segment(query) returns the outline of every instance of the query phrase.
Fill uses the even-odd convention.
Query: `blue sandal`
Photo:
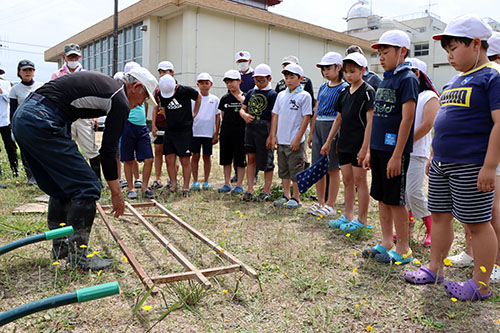
[[[362,253],[363,257],[366,258],[375,257],[376,255],[385,253],[389,250],[379,244],[378,244],[373,247],[368,249],[363,250]]]
[[[353,221],[346,223],[340,225],[340,229],[344,231],[350,231],[350,232],[363,229],[372,229],[372,226],[370,225],[364,225],[364,224],[360,222],[358,218],[355,218]]]
[[[385,253],[379,254],[375,256],[375,259],[379,262],[387,264],[391,263],[396,263],[398,262],[402,265],[407,264],[413,261],[412,250],[410,249],[404,257],[398,253],[393,249],[391,249]]]

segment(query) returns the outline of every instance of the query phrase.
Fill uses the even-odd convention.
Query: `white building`
[[[119,12],[118,69],[122,71],[124,63],[134,60],[155,73],[157,64],[163,60],[170,60],[175,66],[176,77],[180,83],[194,86],[197,73],[208,72],[215,78],[213,93],[220,96],[226,92],[222,79],[224,72],[236,66],[234,56],[237,51],[246,50],[251,51],[254,67],[260,63],[267,63],[273,68],[273,86],[281,77],[281,59],[287,55],[298,55],[306,76],[312,79],[316,91],[324,80],[315,65],[327,51],[334,51],[344,54],[345,49],[352,44],[360,45],[372,61],[370,43],[359,38],[268,12],[266,6],[280,4],[279,0],[143,0]],[[111,76],[113,37],[112,39],[113,18],[109,17],[46,51],[45,56],[46,61],[61,62],[61,55],[65,44],[72,42],[80,44],[83,51],[83,65],[85,69],[101,71]],[[309,5],[304,0],[304,6]]]

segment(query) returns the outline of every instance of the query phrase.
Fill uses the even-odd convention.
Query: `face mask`
[[[249,62],[245,62],[247,61],[243,62],[239,62],[238,65],[237,63],[238,69],[240,72],[244,72],[248,70],[249,68]]]
[[[79,63],[79,61],[69,61],[68,60],[67,65],[70,69],[76,69],[78,67]]]

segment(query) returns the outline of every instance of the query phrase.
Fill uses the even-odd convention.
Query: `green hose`
[[[76,290],[75,292],[59,295],[29,303],[2,313],[0,313],[0,327],[15,320],[22,317],[41,311],[53,308],[78,302],[80,303],[117,294],[120,292],[118,281],[108,283]]]
[[[42,241],[54,239],[63,237],[74,233],[73,226],[68,226],[66,227],[60,228],[48,231],[44,233],[32,236],[22,239],[15,241],[0,247],[0,255],[1,255],[18,248],[26,245]]]

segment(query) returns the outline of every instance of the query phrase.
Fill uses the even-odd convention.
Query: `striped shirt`
[[[328,81],[320,87],[318,94],[318,99],[317,120],[334,120],[338,112],[334,108],[335,102],[340,94],[348,85],[346,82],[342,82],[342,83],[333,87],[328,86]]]

